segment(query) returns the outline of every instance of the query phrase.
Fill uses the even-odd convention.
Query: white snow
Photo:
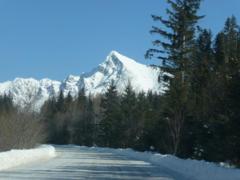
[[[83,74],[82,79],[85,89],[87,93],[96,94],[105,92],[112,81],[114,81],[116,85],[119,92],[122,93],[129,82],[137,93],[142,91],[147,92],[151,89],[153,92],[162,93],[166,90],[164,83],[158,83],[158,78],[160,74],[161,70],[145,65],[141,64],[132,59],[125,56],[113,50],[107,57],[105,61],[98,66],[95,70],[87,74]]]
[[[149,162],[160,167],[163,167],[181,174],[187,178],[193,180],[239,180],[240,178],[240,169],[229,168],[223,167],[214,163],[189,159],[184,160],[171,155],[163,155],[158,153],[144,152],[138,152],[131,149],[120,149],[102,148],[92,147],[98,151],[103,151],[115,153],[139,160],[146,161],[144,162]]]
[[[35,79],[31,78],[25,78],[27,79],[19,78],[14,79],[16,80],[6,82],[4,83],[0,83],[0,95],[9,95],[13,98],[13,102],[17,105],[23,108],[28,108],[36,110],[40,109],[44,102],[52,96],[57,95],[59,92],[59,88],[61,83],[57,81],[53,81],[48,79],[43,79],[39,81]]]
[[[56,156],[54,147],[49,145],[43,145],[39,147],[34,149],[12,150],[0,153],[0,171],[18,166],[29,163],[42,160],[47,160]]]
[[[92,148],[81,146],[68,145],[66,146],[56,146],[56,149],[58,156],[55,158],[45,162],[38,161],[36,160],[44,159],[48,159],[55,156],[55,149],[51,146],[45,146],[32,150],[15,150],[4,153],[0,153],[0,170],[20,165],[28,162],[35,161],[37,162],[27,166],[21,166],[10,171],[11,173],[6,177],[13,178],[20,177],[25,178],[34,177],[40,179],[46,179],[50,178],[57,179],[61,178],[68,179],[80,179],[84,177],[91,179],[104,179],[103,177],[122,179],[148,179],[149,176],[161,179],[196,180],[240,180],[240,169],[225,168],[213,163],[188,159],[187,160],[181,159],[171,155],[165,155],[149,152],[139,152],[129,149],[117,149],[93,147]],[[4,170],[2,174],[0,171],[0,177],[4,177],[10,172]]]
[[[87,94],[97,95],[96,94],[107,92],[106,91],[112,80],[115,82],[119,93],[122,93],[130,81],[133,88],[136,92],[141,92],[143,91],[147,93],[150,90],[157,93],[162,93],[166,90],[167,84],[164,82],[158,82],[158,78],[161,71],[162,70],[141,64],[132,59],[125,56],[113,50],[107,57],[105,61],[99,65],[99,66],[89,73],[84,73],[78,76],[69,75],[66,79],[61,82],[48,79],[37,80],[32,78],[16,78],[15,80],[6,82],[0,83],[0,95],[9,94],[11,95],[15,104],[23,108],[28,108],[37,111],[39,111],[45,101],[51,97],[56,97],[59,93],[61,89],[65,96],[70,92],[71,96],[76,96],[81,88],[85,88]]]

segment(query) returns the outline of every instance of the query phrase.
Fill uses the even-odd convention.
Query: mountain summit
[[[162,71],[160,69],[138,63],[134,60],[123,55],[113,50],[107,57],[105,61],[92,71],[88,73],[83,73],[82,75],[78,76],[69,75],[66,79],[61,82],[48,79],[37,80],[32,78],[22,79],[24,78],[16,78],[15,80],[6,82],[0,83],[0,95],[9,94],[13,97],[13,102],[23,108],[28,107],[34,110],[38,111],[47,99],[51,97],[56,97],[59,93],[61,89],[65,96],[70,92],[72,96],[77,96],[80,89],[84,88],[87,94],[91,93],[93,95],[105,93],[112,80],[116,83],[117,88],[120,93],[122,93],[129,82],[133,88],[137,92],[146,92],[151,90],[157,93],[162,93],[165,91],[166,87],[164,82],[160,83],[158,81],[159,75]]]

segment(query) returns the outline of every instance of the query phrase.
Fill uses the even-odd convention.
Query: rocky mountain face
[[[62,82],[48,79],[37,80],[32,78],[22,79],[24,78],[16,78],[15,80],[6,82],[0,83],[0,95],[11,95],[15,104],[20,106],[24,108],[28,107],[36,111],[40,110],[41,107],[48,98],[58,96],[59,92],[62,90],[65,96],[70,92],[72,96],[77,96],[79,89],[80,91],[83,87],[88,95],[90,93],[93,95],[104,93],[107,89],[112,80],[115,82],[119,93],[122,93],[129,82],[133,88],[137,92],[147,92],[150,90],[157,93],[163,93],[166,89],[166,84],[163,80],[159,82],[159,78],[163,77],[164,73],[158,68],[141,64],[132,59],[125,56],[113,50],[107,57],[105,61],[99,65],[99,66],[88,73],[81,74],[80,76],[76,76],[70,75],[64,80]]]

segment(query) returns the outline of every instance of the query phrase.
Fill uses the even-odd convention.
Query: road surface
[[[9,180],[31,180],[39,179],[54,180],[69,180],[73,179],[106,180],[111,180],[113,179],[124,180],[188,180],[175,172],[169,170],[162,167],[156,166],[144,161],[135,159],[112,152],[107,150],[103,150],[99,151],[98,148],[90,148],[74,146],[56,146],[57,156],[54,158],[47,161],[36,162],[19,167],[0,172],[0,179]]]

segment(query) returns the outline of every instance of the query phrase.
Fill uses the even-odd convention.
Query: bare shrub
[[[31,148],[39,144],[44,142],[46,137],[43,123],[33,115],[32,114],[20,112],[15,112],[17,113],[13,113],[5,115],[1,115],[0,118],[0,150],[2,151],[12,149],[14,149]]]

